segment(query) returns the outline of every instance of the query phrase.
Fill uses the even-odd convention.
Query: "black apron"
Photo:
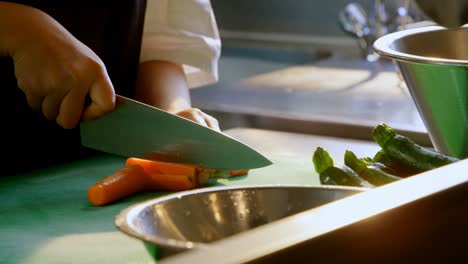
[[[146,4],[146,0],[83,0],[79,1],[49,0],[36,0],[20,1],[8,1],[33,6],[46,12],[60,23],[78,39],[93,50],[104,62],[116,93],[129,97],[133,96],[139,61],[141,42]],[[47,120],[41,113],[33,112],[28,106],[23,92],[17,87],[12,60],[8,57],[0,57],[0,88],[2,99],[0,107],[0,117],[2,118],[1,139],[4,143],[1,149],[5,158],[3,164],[4,168],[0,175],[10,175],[63,162],[67,162],[94,154],[95,152],[80,146],[79,128],[65,130],[52,121]]]

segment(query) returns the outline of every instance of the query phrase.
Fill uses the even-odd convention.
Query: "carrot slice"
[[[162,174],[155,173],[147,175],[149,188],[153,190],[178,191],[189,190],[197,187],[197,183],[194,181],[193,177],[187,175],[167,174]]]
[[[148,183],[148,177],[141,166],[133,164],[119,170],[111,175],[96,183],[88,189],[87,196],[89,201],[94,205],[99,206],[111,203],[125,197],[146,190]]]
[[[104,205],[114,202],[120,199],[145,190],[180,191],[189,190],[205,185],[211,177],[233,177],[247,174],[250,170],[217,170],[198,167],[194,165],[174,163],[136,158],[131,157],[126,160],[126,166],[111,175],[96,183],[88,189],[87,195],[89,200],[92,204],[97,206]]]
[[[230,172],[230,176],[234,176],[232,177],[238,176],[242,176],[248,174],[249,170],[231,170]]]
[[[144,168],[145,172],[150,175],[155,174],[162,174],[179,175],[196,176],[196,166],[192,165],[176,163],[165,162],[152,160],[143,159],[131,157],[132,158],[127,158],[126,163],[126,167],[133,164],[137,164]]]

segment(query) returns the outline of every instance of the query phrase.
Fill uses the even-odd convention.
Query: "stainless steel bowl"
[[[437,26],[423,27],[405,30],[386,35],[378,39],[374,44],[374,48],[381,56],[395,60],[423,120],[435,149],[441,152],[461,158],[468,158],[468,31],[467,27],[449,29]]]
[[[156,260],[175,253],[190,249],[205,247],[210,243],[230,236],[315,207],[355,194],[364,190],[360,188],[333,186],[264,185],[260,186],[212,187],[177,193],[154,199],[129,207],[116,216],[115,224],[119,230],[144,242],[149,252]]]

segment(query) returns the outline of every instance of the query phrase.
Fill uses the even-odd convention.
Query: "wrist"
[[[15,3],[0,1],[0,55],[14,56],[17,50],[21,49],[21,45],[27,42],[27,38],[31,33],[31,27],[36,26],[43,18],[49,16],[40,10],[30,6]]]

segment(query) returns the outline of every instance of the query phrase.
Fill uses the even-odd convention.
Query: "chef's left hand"
[[[197,108],[189,108],[176,112],[175,114],[179,116],[187,119],[197,123],[204,126],[211,128],[215,130],[220,131],[218,120]]]

